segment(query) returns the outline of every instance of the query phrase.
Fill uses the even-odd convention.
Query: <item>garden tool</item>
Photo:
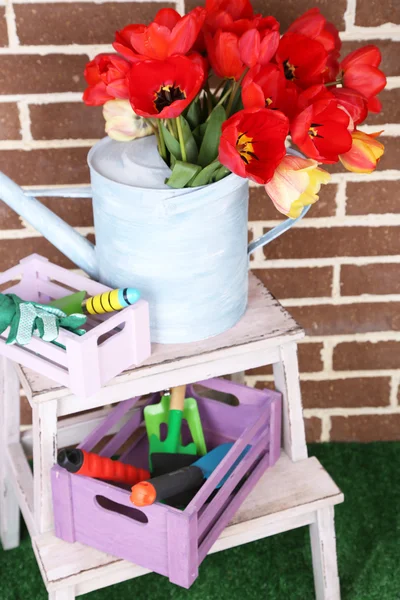
[[[199,413],[196,400],[192,398],[185,399],[186,386],[179,386],[171,389],[171,395],[164,395],[159,404],[145,407],[144,412],[145,423],[149,441],[149,459],[150,469],[153,474],[161,474],[189,465],[196,459],[197,455],[203,455],[207,452]],[[187,422],[194,441],[185,446],[181,442],[181,426],[183,417]],[[161,426],[164,422],[167,426],[167,435],[165,440],[161,440]]]
[[[31,341],[33,335],[36,334],[45,341],[56,343],[55,341],[59,334],[59,328],[61,327],[80,335],[84,334],[85,330],[78,328],[86,322],[86,317],[81,314],[73,314],[68,316],[61,310],[57,308],[44,305],[34,302],[26,302],[14,294],[0,294],[0,335],[10,326],[10,329],[6,343],[25,345]]]
[[[57,461],[58,465],[66,469],[68,472],[109,481],[114,481],[120,483],[124,483],[131,486],[150,477],[149,471],[126,464],[120,461],[105,457],[99,456],[98,454],[89,452],[79,449],[65,449],[58,452]]]
[[[135,506],[147,506],[152,504],[157,501],[165,500],[173,496],[199,488],[211,475],[233,446],[233,443],[226,443],[217,447],[191,465],[169,473],[153,478],[148,481],[143,481],[133,486],[130,498],[132,502]],[[216,489],[220,488],[226,481],[249,450],[251,446],[247,446],[225,475],[217,485]]]
[[[81,291],[50,302],[49,306],[57,307],[69,315],[77,313],[84,314],[102,314],[121,310],[137,302],[140,298],[140,292],[134,288],[126,288],[122,289],[117,289],[87,298],[87,292]]]

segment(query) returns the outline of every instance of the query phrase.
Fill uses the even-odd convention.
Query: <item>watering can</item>
[[[248,181],[233,174],[214,184],[197,188],[173,189],[164,184],[171,172],[159,155],[154,135],[127,143],[118,142],[105,138],[92,147],[88,156],[91,178],[91,188],[78,188],[36,190],[37,196],[92,197],[96,240],[95,246],[32,196],[32,192],[24,190],[0,172],[0,198],[92,278],[113,288],[136,287],[150,304],[152,341],[162,343],[193,342],[219,334],[233,326],[246,311],[248,287],[248,255],[257,248],[265,245],[293,226],[298,219],[287,219],[248,246]],[[303,217],[309,207],[305,208],[299,218]]]

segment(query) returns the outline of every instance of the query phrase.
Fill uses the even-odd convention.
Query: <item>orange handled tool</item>
[[[80,449],[68,449],[59,451],[57,459],[58,465],[68,470],[69,472],[90,477],[127,484],[132,486],[142,481],[150,478],[150,472],[109,458],[99,456],[98,454],[90,453]]]

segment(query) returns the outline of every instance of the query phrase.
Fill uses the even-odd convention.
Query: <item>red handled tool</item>
[[[90,453],[80,449],[66,449],[59,451],[57,459],[58,465],[64,468],[69,472],[90,477],[127,484],[132,486],[142,481],[150,478],[150,472],[109,458],[99,456],[98,454]]]

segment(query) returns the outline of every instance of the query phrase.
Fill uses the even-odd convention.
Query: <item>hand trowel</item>
[[[198,455],[203,456],[207,452],[199,413],[196,400],[192,398],[185,398],[186,386],[172,387],[170,395],[164,395],[159,404],[147,406],[144,410],[144,416],[149,442],[149,466],[153,475],[160,475],[190,465],[197,459]],[[193,442],[183,446],[181,435],[182,418],[187,421]],[[167,434],[165,439],[161,439],[161,427],[163,423],[167,426]]]

